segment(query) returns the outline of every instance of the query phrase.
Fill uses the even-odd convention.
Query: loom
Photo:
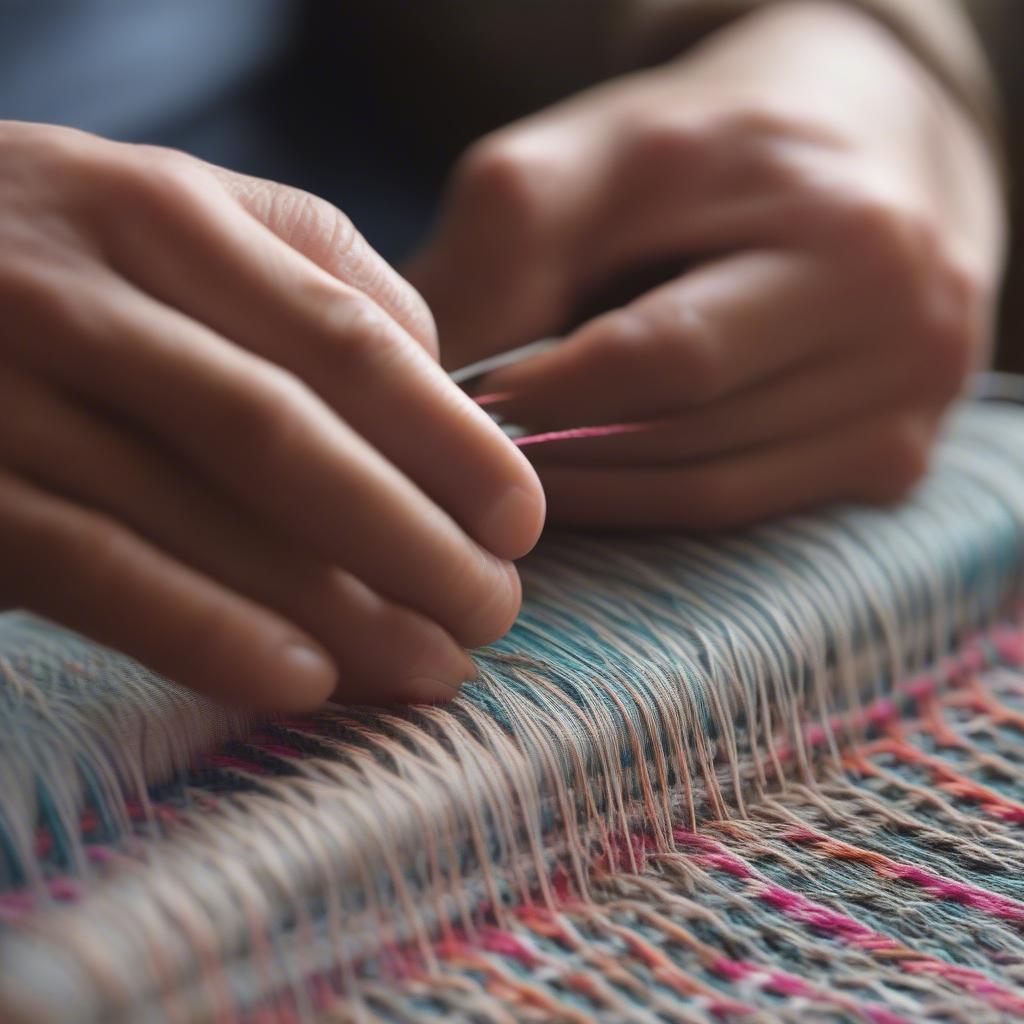
[[[253,719],[219,709],[116,654],[21,612],[0,616],[0,1022],[503,1022],[995,1021],[1024,1016],[1024,412],[1008,404],[968,402],[953,415],[927,481],[899,508],[832,507],[713,541],[681,537],[548,536],[523,565],[525,608],[510,635],[475,655],[481,674],[451,706],[387,710],[328,706],[310,717]]]

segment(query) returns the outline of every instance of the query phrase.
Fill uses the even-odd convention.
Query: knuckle
[[[284,240],[295,248],[320,256],[324,261],[341,260],[356,246],[361,237],[350,219],[341,211],[325,200],[302,190],[292,189],[274,189],[268,199],[269,206],[268,217],[274,224],[281,226]]]
[[[543,228],[544,198],[559,170],[547,153],[527,139],[496,134],[485,138],[471,146],[460,160],[454,174],[453,196],[473,210],[484,209],[489,215],[502,217],[502,224],[517,230],[518,235]]]
[[[717,135],[747,143],[767,143],[805,136],[809,130],[807,125],[787,111],[775,107],[764,101],[748,98],[716,114],[714,123]]]
[[[396,309],[415,338],[436,358],[439,352],[438,334],[433,317],[425,301],[414,288],[396,274],[370,247],[349,217],[326,200],[299,189],[284,188],[268,183],[260,183],[265,190],[266,216],[287,244],[308,255],[338,279],[386,307]],[[318,284],[310,288],[310,297],[314,305],[330,313],[338,301],[337,292]]]
[[[359,245],[346,240],[350,254],[362,249],[358,258],[350,260],[342,272],[335,275],[350,284],[365,297],[358,300],[359,310],[344,309],[336,297],[326,302],[327,309],[345,330],[346,337],[361,337],[380,338],[394,334],[398,324],[436,360],[440,351],[438,330],[432,313],[426,301],[414,287],[396,273],[353,231],[353,237],[359,239]]]
[[[919,314],[934,293],[937,280],[945,275],[945,241],[935,220],[921,209],[897,197],[868,192],[848,198],[840,204],[839,234],[836,239],[848,257],[853,279],[871,290],[876,308]]]
[[[636,379],[639,367],[648,377],[652,366],[671,376],[672,386],[682,401],[699,405],[719,397],[724,388],[725,376],[720,340],[709,320],[693,302],[681,298],[674,302],[663,298],[651,309],[626,307],[594,322],[585,339],[588,365],[599,367],[606,376],[619,376],[627,380]]]
[[[827,127],[776,104],[750,97],[696,116],[660,113],[640,117],[638,165],[648,167],[647,175],[670,174],[678,181],[691,179],[695,171],[717,177],[739,192],[763,191],[766,187],[808,196],[820,191],[821,153],[841,148],[841,142]]]
[[[881,251],[886,251],[900,238],[901,216],[896,204],[887,196],[869,191],[864,191],[858,194],[847,197],[841,209],[844,235],[851,244],[874,255]]]
[[[715,114],[713,120],[717,136],[755,145],[798,142],[811,145],[817,150],[843,150],[851,144],[836,127],[825,122],[819,117],[813,116],[789,103],[774,101],[762,97],[748,96]]]
[[[433,359],[437,360],[440,352],[439,335],[434,315],[425,299],[416,288],[404,278],[389,271],[385,274],[382,270],[376,288],[366,290],[371,298],[393,314],[395,319],[402,327]]]
[[[300,380],[284,370],[275,369],[266,374],[263,380],[249,381],[234,394],[226,405],[229,409],[230,436],[234,442],[232,446],[246,464],[257,468],[289,459],[302,444],[309,431],[308,403],[309,393]]]
[[[600,317],[582,329],[576,342],[578,354],[585,359],[587,366],[604,377],[611,379],[635,376],[637,366],[649,366],[656,355],[655,346],[660,346],[661,342],[655,340],[655,330],[648,317],[637,311],[626,308]]]
[[[91,513],[88,522],[76,533],[62,532],[57,535],[58,557],[71,578],[88,579],[91,585],[116,590],[124,579],[127,567],[132,563],[132,536],[112,519],[97,513]]]
[[[60,299],[60,290],[56,288],[52,270],[34,260],[19,260],[0,257],[0,291],[8,316],[14,313],[41,308],[50,308],[51,301]],[[14,332],[5,329],[0,335],[3,340],[13,340]]]
[[[936,233],[930,218],[897,196],[887,194],[885,190],[867,187],[838,201],[843,244],[858,258],[862,269],[873,271],[876,277],[889,280],[903,288],[908,277],[916,274],[936,243]]]
[[[57,257],[50,261],[35,260],[11,261],[0,259],[0,298],[7,315],[5,326],[0,332],[0,349],[16,360],[32,364],[42,363],[64,372],[75,369],[85,355],[113,336],[112,325],[117,315],[104,304],[95,278],[81,262]],[[70,338],[75,344],[66,344]]]
[[[722,391],[724,374],[719,341],[712,323],[693,302],[682,301],[662,314],[670,317],[671,322],[661,325],[662,344],[670,349],[666,362],[675,363],[681,395],[688,402],[701,404],[717,398]]]
[[[580,331],[580,345],[585,346],[588,363],[608,373],[616,374],[636,362],[640,344],[646,339],[649,329],[645,319],[626,309],[597,319]]]
[[[201,166],[198,160],[181,150],[145,143],[126,146],[125,148],[133,154],[137,163],[142,167],[155,172],[178,170],[184,173],[193,172]]]
[[[334,293],[321,295],[321,322],[332,341],[330,348],[330,360],[335,372],[340,372],[353,379],[363,376],[379,367],[380,360],[398,338],[394,322],[384,310],[369,298],[360,293]]]
[[[42,179],[54,179],[64,186],[87,177],[100,168],[105,168],[118,144],[76,129],[59,126],[8,122],[6,137],[0,141],[7,155],[17,160],[16,164],[29,174]]]
[[[357,272],[339,275],[356,289],[356,295],[345,294],[340,300],[337,293],[323,296],[323,304],[328,322],[336,323],[336,327],[345,337],[381,339],[386,336],[395,336],[398,325],[435,359],[439,353],[439,337],[433,314],[421,294],[366,246],[367,254]]]
[[[507,137],[492,135],[472,145],[463,156],[456,169],[456,179],[467,190],[487,192],[501,198],[517,201],[529,196],[531,186],[530,175],[530,163],[525,157],[525,152]]]
[[[691,169],[704,154],[708,136],[708,128],[691,120],[659,111],[638,117],[633,142],[633,156],[639,166],[655,170],[666,169],[673,171],[681,167]]]
[[[108,197],[122,208],[126,205],[135,212],[150,215],[180,214],[194,209],[208,194],[215,182],[198,161],[179,151],[150,146],[131,147],[128,157],[122,156],[107,169]]]

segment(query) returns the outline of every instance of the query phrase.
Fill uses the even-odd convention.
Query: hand
[[[519,579],[509,561],[533,545],[541,525],[544,498],[526,460],[437,366],[434,325],[419,296],[370,249],[340,212],[304,193],[220,170],[176,152],[117,144],[58,127],[0,122],[0,342],[0,598],[6,607],[27,607],[136,657],[160,673],[229,703],[282,708],[310,708],[329,696],[370,702],[443,699],[475,671],[462,649],[492,640],[509,628],[520,602]]]
[[[544,336],[568,333],[556,349],[494,373],[480,385],[498,412],[541,436],[524,442],[544,482],[550,518],[573,523],[713,530],[734,527],[830,499],[886,501],[902,496],[922,475],[941,414],[986,352],[1002,252],[999,186],[986,147],[950,97],[882,27],[841,4],[775,4],[740,21],[679,62],[609,83],[481,140],[456,168],[436,233],[406,271],[437,317],[445,363],[452,368]],[[660,285],[580,325],[580,310],[655,269]],[[624,423],[612,432],[566,429]]]

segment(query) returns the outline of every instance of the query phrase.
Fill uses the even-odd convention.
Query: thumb
[[[248,212],[294,249],[338,279],[368,296],[389,314],[436,359],[438,355],[437,330],[427,304],[414,288],[370,246],[346,215],[326,200],[297,188],[215,167],[211,167],[221,185]]]

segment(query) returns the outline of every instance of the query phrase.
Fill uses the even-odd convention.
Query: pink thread
[[[515,397],[514,392],[495,392],[473,397],[478,406],[484,407],[509,400]]]
[[[762,882],[764,889],[753,892],[755,898],[768,903],[801,923],[824,928],[870,952],[900,949],[901,944],[889,937],[875,932],[867,926],[822,906],[805,897],[767,882],[748,865],[715,841],[680,828],[673,833],[678,841],[703,852],[695,858],[703,865],[717,867],[739,877]],[[900,969],[912,973],[939,975],[976,994],[988,996],[993,1005],[1019,1013],[1024,1012],[1024,1001],[979,971],[954,965],[920,953],[918,960],[905,959],[900,962]],[[1015,901],[956,883],[948,882],[920,869],[904,865],[892,865],[899,870],[891,873],[891,877],[904,877],[919,884],[933,880],[951,888],[963,902],[975,907],[986,901],[998,916],[1009,916],[1016,920],[1021,908]],[[818,842],[820,837],[811,832],[808,837]],[[793,829],[789,834],[795,838],[801,830]]]
[[[838,912],[812,902],[793,892],[774,885],[769,885],[763,893],[756,894],[760,900],[812,927],[853,940],[860,945],[875,938],[870,928]]]
[[[647,431],[657,425],[653,423],[624,423],[598,426],[582,427],[551,431],[519,438],[514,440],[515,444],[520,447],[567,440],[584,439]]]
[[[532,967],[541,962],[534,952],[513,935],[494,928],[486,928],[481,930],[480,935],[481,944],[484,949],[516,960],[528,967]]]
[[[223,754],[213,754],[206,757],[206,762],[213,767],[224,768],[232,768],[254,774],[264,774],[264,769],[260,766],[254,763],[235,756]]]
[[[996,917],[1017,921],[1024,921],[1024,906],[1010,898],[937,876],[917,866],[904,864],[894,864],[883,869],[885,875],[918,885],[932,895],[975,908]]]
[[[776,993],[789,996],[800,996],[808,998],[815,998],[817,994],[814,988],[798,977],[777,972],[771,972],[767,986],[770,990]]]
[[[300,756],[300,752],[294,748],[281,743],[276,738],[263,733],[254,733],[246,738],[246,744],[252,746],[265,753],[285,759],[293,759]]]
[[[753,966],[741,961],[735,961],[723,957],[715,960],[709,965],[709,969],[714,973],[730,981],[740,981],[754,971]]]
[[[907,1019],[891,1012],[883,1008],[868,1006],[863,1009],[870,1021],[874,1024],[907,1024]]]
[[[84,895],[84,887],[78,880],[65,876],[52,878],[47,884],[48,891],[53,898],[60,901],[76,901]]]
[[[898,688],[912,698],[917,699],[933,695],[936,692],[937,686],[935,679],[930,676],[919,676],[908,681]]]
[[[1000,655],[1008,661],[1019,663],[1024,661],[1024,634],[1008,630],[1004,633],[997,633],[995,643]]]

